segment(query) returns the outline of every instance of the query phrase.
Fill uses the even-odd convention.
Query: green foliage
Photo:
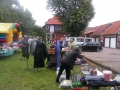
[[[32,35],[32,36],[37,34],[37,36],[43,36],[41,37],[45,37],[44,30],[42,30],[40,29],[42,28],[38,26],[36,27],[40,28],[36,30],[35,22],[36,22],[32,17],[32,13],[27,9],[24,10],[24,7],[20,5],[18,0],[0,0],[0,22],[5,23],[19,23],[23,34],[23,35],[27,34],[25,35]],[[38,32],[40,33],[39,34],[39,35],[38,34]],[[39,31],[37,31],[39,30],[41,31]]]
[[[44,29],[43,28],[36,25],[33,27],[34,33],[33,37],[34,36],[37,36],[42,37],[45,42],[46,40],[46,33]]]
[[[92,1],[90,0],[48,0],[48,4],[47,7],[48,9],[53,11],[58,18],[63,24],[63,27],[62,27],[65,32],[70,34],[72,36],[79,36],[84,30],[88,25],[89,21],[94,17],[94,9],[92,5]]]

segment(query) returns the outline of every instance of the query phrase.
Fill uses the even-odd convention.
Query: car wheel
[[[101,47],[101,50],[103,50],[103,47]]]
[[[100,52],[100,48],[98,48],[97,47],[96,52]]]

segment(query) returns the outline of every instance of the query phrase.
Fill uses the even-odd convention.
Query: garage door
[[[95,42],[95,38],[93,38],[93,42]]]
[[[96,42],[99,42],[99,38],[96,38]]]
[[[110,43],[110,48],[116,48],[116,38],[111,38]]]
[[[109,38],[105,38],[105,47],[109,47]]]

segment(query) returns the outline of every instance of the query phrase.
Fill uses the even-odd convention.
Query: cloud
[[[43,26],[48,19],[53,17],[52,12],[49,12],[46,8],[46,4],[47,6],[46,1],[47,0],[19,0],[20,4],[29,10],[32,14],[33,18],[37,21],[36,24],[42,26]]]
[[[119,10],[120,6],[119,3],[120,5],[120,0],[93,0],[93,5],[95,9],[95,13],[96,13],[94,18],[93,18],[89,24],[89,26],[95,27],[93,26],[95,26],[104,24],[115,21],[120,20],[120,14]]]
[[[93,27],[96,26],[104,24],[115,21],[120,20],[120,13],[119,9],[120,7],[119,3],[120,5],[120,0],[91,0],[94,2],[92,2],[95,9],[95,13],[96,13],[93,19],[89,22],[89,26]],[[19,0],[22,6],[25,6],[23,7],[28,8],[29,12],[30,10],[32,14],[34,19],[37,21],[36,24],[42,26],[43,26],[48,19],[53,17],[52,12],[49,12],[46,8],[46,4],[47,6],[46,1],[48,0]]]

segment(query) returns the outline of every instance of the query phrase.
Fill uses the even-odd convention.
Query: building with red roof
[[[91,27],[93,28],[89,28],[89,30],[85,31],[84,34],[86,37],[91,37],[92,33],[95,32],[98,27]]]
[[[65,33],[63,31],[61,27],[62,27],[62,21],[61,23],[55,15],[54,17],[48,20],[45,24],[44,29],[45,29],[47,34],[47,38],[48,40],[52,38],[52,41],[56,40],[58,40],[62,37],[63,37]],[[53,40],[53,39],[54,39],[55,40]]]
[[[105,44],[104,42],[105,46],[105,47],[116,48],[120,48],[120,20],[118,21],[112,22],[110,27],[107,29],[105,31],[103,35],[104,35],[104,40]]]
[[[92,28],[85,32],[84,33],[86,36],[91,37],[93,38],[95,42],[100,42],[101,43],[102,42],[103,43],[105,47],[114,48],[120,48],[120,20],[118,21],[117,21],[105,24],[95,27]]]
[[[55,15],[53,18],[48,20],[45,24],[49,25],[53,24],[51,25],[62,25],[62,24]]]
[[[84,31],[84,36],[93,38],[95,42],[100,42],[102,41],[105,47],[116,48],[120,48],[120,21],[117,21],[109,23],[94,27],[90,28],[89,29]],[[44,29],[46,30],[47,34],[48,37],[46,38],[55,38],[59,39],[64,36],[65,33],[63,31],[61,27],[62,25],[62,21],[61,23],[55,15],[54,17],[48,20],[45,24]]]
[[[91,35],[92,39],[93,37],[96,42],[100,42],[103,41],[104,37],[103,36],[104,31],[109,27],[112,25],[108,24],[110,23],[106,24],[98,26],[98,27]]]

